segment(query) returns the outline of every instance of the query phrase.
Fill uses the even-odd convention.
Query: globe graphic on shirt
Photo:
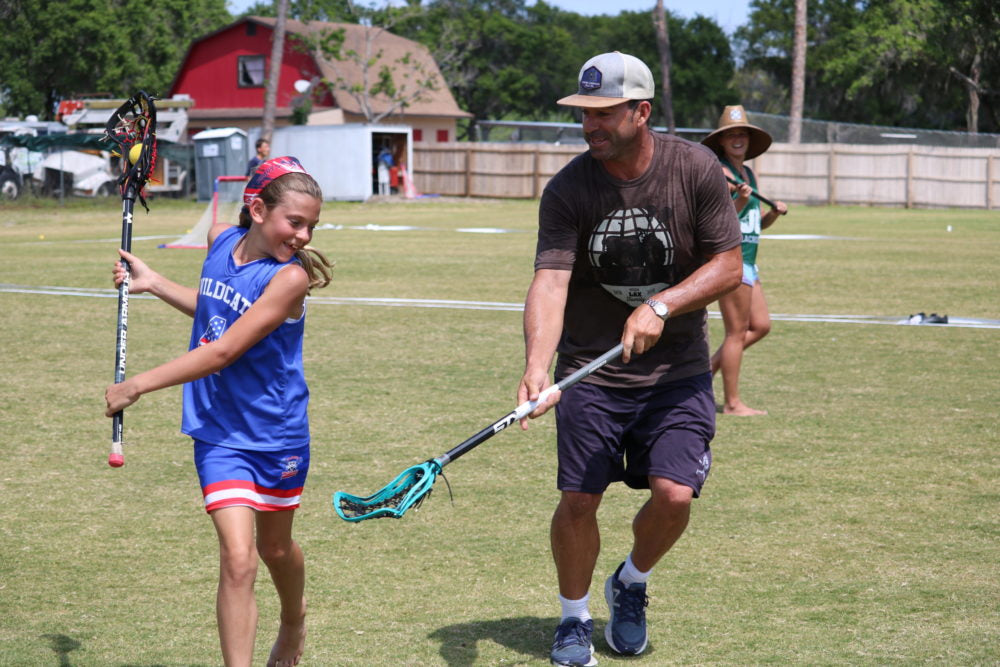
[[[628,208],[614,211],[603,219],[592,231],[588,246],[590,262],[602,287],[615,297],[634,307],[639,305],[648,297],[673,285],[674,242],[668,228],[658,220],[653,210],[642,208]]]

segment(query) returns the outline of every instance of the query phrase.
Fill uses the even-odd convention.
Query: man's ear
[[[648,125],[651,117],[652,110],[652,106],[651,102],[647,100],[642,100],[636,108],[636,113],[639,119],[639,125]]]

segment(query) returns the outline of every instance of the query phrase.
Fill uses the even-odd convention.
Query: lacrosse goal
[[[242,194],[247,180],[247,176],[219,176],[214,179],[212,198],[195,226],[179,239],[171,243],[161,244],[160,248],[175,248],[203,249],[207,247],[207,235],[212,226],[217,223],[238,224],[239,212],[242,206]]]

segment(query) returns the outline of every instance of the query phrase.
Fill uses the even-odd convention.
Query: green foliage
[[[393,31],[425,44],[434,55],[459,105],[481,119],[515,118],[522,120],[573,120],[572,110],[555,106],[556,100],[575,91],[580,67],[591,56],[616,49],[637,56],[649,66],[660,89],[660,69],[651,12],[622,12],[615,16],[585,16],[559,9],[540,0],[529,7],[524,0],[431,0],[422,13],[398,23]],[[727,85],[733,74],[733,61],[725,34],[713,21],[701,17],[686,22],[667,13],[673,53],[673,100],[675,115],[680,124],[699,124],[718,114],[718,109],[735,97]],[[656,97],[653,119],[663,118],[662,97]]]
[[[82,94],[100,92],[116,97],[127,97],[140,87],[155,95],[165,94],[174,78],[191,41],[231,21],[223,0],[158,0],[152,3],[138,0],[76,0],[69,2],[54,0],[10,0],[0,12],[4,27],[0,34],[0,107],[4,113],[15,115],[35,114],[44,119],[52,119],[59,100]]]
[[[992,0],[810,0],[808,7],[808,40],[805,111],[807,116],[851,122],[958,130],[967,130],[970,101],[967,80],[976,80],[978,98],[986,112],[977,116],[980,130],[1000,132],[996,92],[1000,78],[1000,7]],[[745,98],[754,98],[753,83],[768,80],[789,82],[793,11],[793,0],[752,0],[750,22],[735,33],[744,61],[744,71],[766,72],[767,77],[743,77]]]

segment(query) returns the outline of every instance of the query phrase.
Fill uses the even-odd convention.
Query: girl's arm
[[[738,196],[733,201],[737,213],[743,210],[749,202],[753,190],[749,184],[744,182],[738,185],[732,183],[728,183],[730,193],[738,192]],[[727,178],[736,178],[731,170],[723,164],[722,166],[723,172]]]
[[[761,223],[761,228],[766,229],[772,225],[780,215],[785,215],[787,212],[787,205],[781,201],[775,201],[776,207],[771,209],[765,214],[762,216]]]
[[[294,313],[300,313],[308,287],[308,277],[300,265],[294,264],[280,270],[272,279],[262,294],[247,311],[228,327],[218,340],[196,348],[160,366],[108,387],[106,391],[107,411],[108,417],[136,402],[143,394],[205,377],[222,369],[236,361],[251,347],[273,331]]]
[[[120,256],[129,262],[131,273],[129,293],[150,293],[189,316],[193,317],[197,301],[197,289],[181,285],[170,280],[148,267],[141,259],[122,249],[118,249]],[[124,280],[125,270],[119,260],[113,267],[113,279],[116,287]]]

